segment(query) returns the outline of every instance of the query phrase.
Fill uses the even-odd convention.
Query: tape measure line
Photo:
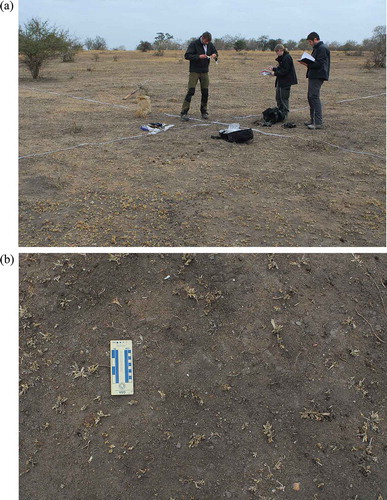
[[[291,138],[292,136],[281,134],[271,133],[262,131],[258,129],[253,128],[252,130],[257,132],[263,135],[265,135],[281,137]]]
[[[39,157],[43,156],[60,152],[67,151],[78,148],[86,146],[92,143],[83,143],[78,145],[77,145],[66,148],[48,151],[43,153],[39,153],[27,155],[22,156],[18,158],[19,160],[28,158]]]
[[[368,99],[381,96],[384,95],[386,95],[386,93],[382,93],[380,94],[372,95],[360,97],[349,99],[342,100],[338,101],[335,102],[337,103],[342,103],[349,102],[362,99]]]
[[[24,87],[24,88],[38,92],[44,93],[71,98],[78,100],[81,100],[99,104],[111,106],[120,108],[128,110],[131,109],[127,106],[121,105],[113,103],[109,103],[91,99],[77,96],[75,96],[68,94],[64,94],[52,91],[46,91],[39,89],[31,87]]]
[[[89,146],[100,146],[137,138],[144,137],[144,135],[143,134],[114,139],[109,141],[84,143],[66,148],[28,155],[20,156],[19,160],[28,158],[39,157]],[[112,103],[108,103],[91,99],[50,91],[38,89],[31,87],[23,87],[23,88],[39,92],[72,98],[89,102],[121,108],[128,110],[129,107]],[[384,159],[384,156],[372,153],[348,149],[322,140],[321,142],[335,148],[349,153],[366,155],[378,158]],[[251,130],[267,136],[270,136],[288,138],[297,137],[304,140],[309,140],[299,136],[292,136],[267,132],[255,128]],[[335,103],[341,103],[353,101],[361,99],[367,99],[386,95],[386,93],[372,95],[337,101]],[[227,123],[216,121],[210,121],[205,124],[215,124],[225,126],[230,125]],[[173,117],[180,117],[180,115],[165,113],[163,113],[164,116]],[[245,115],[247,116],[235,117],[233,118],[248,118],[260,115]],[[308,107],[290,110],[294,112],[309,108]],[[197,118],[190,118],[190,121],[197,121],[202,122],[202,120]]]
[[[292,137],[287,135],[264,132],[258,129],[252,129],[252,130],[262,134],[265,135],[277,136],[282,137]],[[220,125],[228,127],[230,124],[225,122],[215,121],[210,121],[205,123],[205,125],[216,124],[216,125]],[[165,113],[166,116],[173,117],[180,117],[180,115],[169,114]],[[202,123],[202,120],[195,118],[191,118],[188,120],[201,121]],[[199,126],[197,125],[192,125],[195,126]]]
[[[116,107],[128,110],[131,109],[127,106],[121,105],[113,103],[109,103],[92,99],[60,93],[52,91],[45,90],[39,89],[32,87],[21,87],[21,90],[25,89],[32,90],[38,92],[61,96],[75,99],[109,106]],[[335,101],[335,103],[342,103],[354,101],[364,99],[368,99],[381,96],[386,95],[386,92],[367,96],[362,96],[350,99]],[[237,116],[233,118],[246,118],[255,117],[261,115],[246,115],[244,116]],[[307,106],[301,108],[291,109],[290,112],[299,111],[310,108]],[[164,113],[167,116],[177,116],[175,115],[171,115]],[[190,118],[193,120],[197,120],[199,119]]]
[[[336,145],[325,141],[320,141],[323,143],[338,149],[355,154],[360,154],[372,156],[372,157],[384,159],[384,156],[366,152],[358,151],[353,150]],[[252,128],[252,130],[259,133],[263,135],[279,137],[288,138],[292,138],[296,137],[302,140],[309,140],[309,138],[302,137],[300,136],[280,134],[265,132],[259,129]],[[230,125],[227,123],[216,121],[212,121],[207,124],[216,124],[226,126]],[[164,115],[171,117],[178,117],[181,115],[170,114],[164,113]],[[190,120],[199,121],[203,121],[195,118],[190,118]],[[384,95],[383,93],[379,95]],[[197,126],[196,124],[192,126]],[[253,116],[255,115],[250,115]]]
[[[322,141],[323,143],[335,148],[348,152],[358,154],[360,154],[372,156],[378,158],[384,159],[386,157],[372,153],[366,152],[357,151],[341,147],[328,142]]]
[[[48,155],[71,150],[83,147],[92,146],[101,146],[114,143],[137,138],[144,137],[144,135],[140,134],[111,140],[109,141],[84,143],[69,147],[56,150],[53,150],[42,153],[38,153],[34,154],[26,155],[19,157],[19,160],[24,159],[38,157],[42,157]],[[347,148],[342,147],[325,141],[320,141],[323,143],[340,150],[351,153],[356,154],[368,155],[377,158],[384,159],[384,156],[372,153],[352,150]],[[291,138],[296,137],[303,140],[309,140],[305,138],[298,136],[291,136],[283,134],[278,134],[266,132],[253,128],[252,130],[259,133],[263,135],[270,136],[287,138]],[[209,122],[212,124],[217,124],[227,126],[230,124],[222,122]],[[177,115],[167,115],[170,116],[179,116]],[[192,126],[198,126],[197,124]]]
[[[132,139],[142,137],[145,135],[141,134],[139,135],[129,136],[102,142],[97,142],[83,143],[73,146],[56,150],[49,151],[47,152],[28,155],[23,156],[19,157],[19,161],[21,159],[44,156],[51,154],[70,150],[83,147],[90,146],[101,146],[113,143]]]

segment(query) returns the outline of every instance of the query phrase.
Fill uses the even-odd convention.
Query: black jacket
[[[289,53],[285,53],[282,55],[277,57],[276,60],[278,63],[278,67],[274,68],[273,69],[275,76],[277,77],[275,81],[275,86],[279,85],[278,86],[282,88],[291,86],[298,83],[295,69],[294,65],[293,60]]]
[[[318,79],[329,80],[330,66],[330,50],[326,47],[322,41],[319,41],[314,47],[311,55],[315,58],[314,62],[307,63],[308,67],[306,77],[312,79]]]
[[[205,53],[204,47],[199,38],[199,39],[192,41],[189,45],[187,49],[184,58],[190,61],[189,71],[199,73],[205,73],[209,71],[210,59],[200,59],[199,56]],[[218,53],[212,42],[209,42],[207,46],[207,55],[210,56],[215,53],[218,57]]]

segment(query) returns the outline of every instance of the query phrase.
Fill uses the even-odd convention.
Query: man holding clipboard
[[[305,52],[303,55],[298,61],[299,62],[307,67],[306,77],[308,78],[308,101],[310,109],[310,122],[305,122],[305,125],[311,130],[324,128],[323,127],[322,107],[320,99],[320,93],[321,87],[324,81],[329,79],[330,65],[330,52],[329,50],[320,39],[319,35],[315,32],[312,32],[306,37],[309,44],[313,49],[311,56]]]

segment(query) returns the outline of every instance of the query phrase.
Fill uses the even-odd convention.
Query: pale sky
[[[292,39],[297,41],[306,37],[309,32],[316,31],[325,42],[354,40],[358,42],[371,37],[373,29],[377,26],[386,24],[385,0],[325,0],[321,1],[303,0],[272,1],[252,0],[245,2],[233,0],[55,0],[19,0],[19,20],[21,25],[33,17],[38,17],[64,29],[68,29],[71,35],[78,37],[82,43],[88,37],[94,38],[98,35],[105,39],[110,49],[123,45],[128,50],[133,50],[141,40],[153,42],[157,32],[170,33],[177,40],[183,42],[206,31],[210,31],[214,38],[230,35],[240,35],[245,38],[258,38],[263,35],[267,35],[271,38],[287,40]]]

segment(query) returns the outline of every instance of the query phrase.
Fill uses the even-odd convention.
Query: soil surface
[[[275,105],[274,78],[259,75],[260,70],[275,63],[275,53],[221,51],[218,65],[212,64],[210,70],[209,121],[202,120],[199,111],[200,92],[199,87],[192,101],[190,122],[182,123],[178,118],[188,82],[188,64],[180,51],[166,51],[163,57],[133,51],[96,53],[87,51],[77,55],[74,63],[51,62],[38,81],[33,81],[24,68],[20,74],[20,158],[20,182],[20,246],[315,246],[385,246],[385,70],[367,70],[364,66],[368,55],[347,57],[344,53],[332,53],[331,80],[323,85],[321,93],[324,106],[325,130],[310,131],[303,125],[308,116],[306,68],[296,63],[299,83],[292,88],[289,120],[298,126],[287,130],[280,124],[262,128],[262,111]],[[237,145],[210,139],[233,121],[255,129],[253,143]],[[146,118],[135,118],[136,99],[121,100],[141,84],[151,99],[152,113]],[[150,122],[159,122],[175,126],[167,131],[151,136],[139,127]]]
[[[107,500],[116,498],[179,500],[219,499],[380,500],[387,497],[386,470],[387,446],[386,349],[387,255],[262,255],[207,254],[197,255],[21,254],[20,267],[20,500]],[[110,396],[109,340],[132,339],[134,345],[134,396]]]

